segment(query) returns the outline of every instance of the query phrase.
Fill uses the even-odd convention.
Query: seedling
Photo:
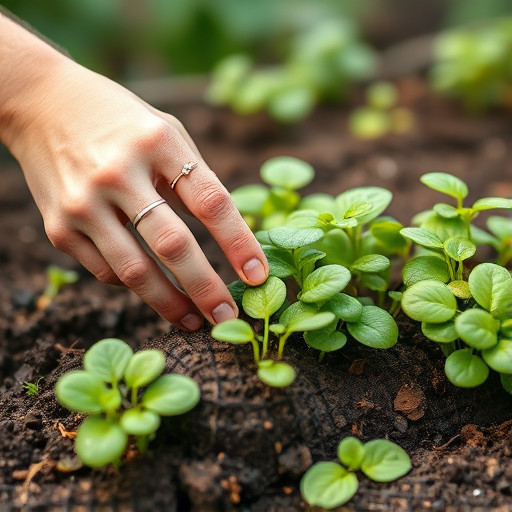
[[[148,442],[153,438],[161,422],[160,416],[169,416],[182,414],[190,410],[198,403],[200,396],[197,384],[190,378],[178,374],[161,375],[165,365],[165,358],[162,352],[157,350],[143,350],[136,353],[123,341],[112,337],[97,342],[84,355],[84,370],[73,370],[62,376],[56,385],[55,392],[59,403],[72,411],[88,415],[79,428],[75,443],[75,451],[85,465],[99,467],[112,463],[119,465],[128,446],[130,438],[134,439],[139,452],[144,453],[147,449]]]
[[[79,280],[79,274],[75,271],[64,269],[56,265],[51,265],[46,269],[47,283],[42,295],[38,299],[37,304],[39,309],[45,309],[54,299],[56,297],[63,286],[74,283]]]
[[[301,480],[300,487],[303,499],[310,505],[330,509],[346,504],[356,494],[358,487],[358,479],[356,472],[360,471],[367,477],[376,482],[388,482],[398,479],[410,471],[411,467],[411,462],[409,457],[403,449],[393,442],[382,439],[373,440],[363,444],[360,440],[354,437],[346,437],[339,444],[337,454],[340,463],[334,462],[318,462],[308,469]]]
[[[24,382],[23,381],[22,386],[25,390],[27,395],[33,397],[38,397],[40,392],[39,388],[39,384],[44,378],[45,377],[40,377],[35,383],[29,382]]]

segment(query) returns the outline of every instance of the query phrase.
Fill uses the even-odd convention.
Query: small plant
[[[79,428],[74,449],[84,464],[93,467],[100,467],[110,463],[119,464],[128,446],[130,437],[134,439],[139,452],[144,453],[149,442],[160,425],[160,417],[183,414],[191,409],[198,403],[200,396],[197,384],[190,378],[178,374],[161,375],[165,365],[165,358],[162,352],[157,350],[144,350],[134,353],[128,344],[119,339],[107,338],[96,343],[84,354],[84,369],[71,371],[62,376],[57,383],[55,390],[58,401],[72,411],[88,415]]]
[[[54,299],[56,297],[63,286],[74,283],[79,280],[79,274],[72,270],[64,269],[56,265],[50,265],[46,270],[47,280],[47,284],[42,294],[37,301],[37,305],[39,309],[45,309]]]
[[[391,441],[380,439],[373,440],[363,444],[359,439],[352,437],[346,437],[339,444],[337,454],[340,464],[336,462],[318,462],[308,469],[301,481],[300,486],[302,497],[309,505],[330,509],[343,505],[347,502],[356,494],[358,487],[357,471],[361,471],[364,475],[376,482],[388,482],[398,479],[410,471],[411,467],[411,462],[409,457],[403,449]]]
[[[389,82],[375,82],[369,86],[366,92],[367,105],[356,109],[351,114],[349,120],[349,129],[354,136],[364,139],[371,139],[381,137],[390,133],[406,133],[410,131],[415,123],[411,111],[403,107],[397,106],[398,96],[398,92],[395,86]]]
[[[45,377],[40,377],[35,383],[29,382],[24,382],[23,381],[22,386],[28,396],[34,397],[38,397],[40,392],[39,388],[39,384],[44,378]]]

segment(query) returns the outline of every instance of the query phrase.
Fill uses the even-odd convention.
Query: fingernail
[[[187,314],[181,321],[181,324],[186,328],[192,331],[198,330],[202,325],[203,323],[203,318],[196,314],[190,313],[191,314]]]
[[[259,259],[253,258],[247,262],[243,265],[242,269],[246,278],[250,281],[258,284],[263,282],[267,277],[265,269],[263,265]]]
[[[216,323],[220,323],[237,317],[235,310],[227,303],[222,303],[215,308],[212,312],[212,315]]]

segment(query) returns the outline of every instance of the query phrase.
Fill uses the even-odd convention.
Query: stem
[[[279,341],[278,356],[279,359],[282,358],[283,353],[285,344],[287,340],[291,333],[292,332],[286,332],[280,337]]]
[[[320,351],[318,358],[318,362],[321,363],[323,360],[325,353],[325,351]]]
[[[462,280],[463,278],[463,262],[461,261],[458,262],[457,272],[457,276],[458,280]]]
[[[268,350],[269,327],[269,316],[267,315],[264,320],[264,329],[263,344],[261,357],[265,357],[266,354]]]
[[[131,390],[131,403],[134,408],[137,404],[138,388],[138,387],[133,387]]]
[[[258,341],[254,338],[251,340],[252,348],[253,346],[254,359],[256,363],[259,363],[260,359],[260,354],[259,345]]]
[[[149,435],[140,435],[142,436],[137,436],[136,440],[136,444],[139,451],[141,454],[146,453],[149,442]]]
[[[452,264],[452,259],[443,252],[448,268],[450,276],[450,281],[456,280],[455,279],[454,270]]]
[[[386,292],[380,291],[378,291],[378,306],[383,309],[384,304],[386,297]]]

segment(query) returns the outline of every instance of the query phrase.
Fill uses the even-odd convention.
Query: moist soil
[[[441,351],[422,336],[415,325],[399,314],[400,336],[398,345],[386,351],[370,350],[351,339],[341,351],[326,355],[321,364],[299,335],[287,341],[286,358],[297,370],[297,381],[287,389],[269,389],[256,378],[249,348],[218,343],[209,336],[209,328],[188,335],[171,327],[127,289],[100,284],[70,258],[54,249],[46,239],[42,222],[18,167],[7,154],[0,155],[0,264],[0,511],[35,510],[295,511],[308,510],[299,493],[300,477],[313,461],[334,460],[339,439],[351,434],[365,441],[385,436],[401,445],[411,455],[413,470],[395,483],[375,484],[362,477],[358,495],[340,510],[408,511],[413,510],[512,510],[512,397],[503,391],[495,374],[481,387],[469,390],[456,388],[445,380]],[[512,198],[512,125],[508,112],[492,112],[481,118],[468,117],[456,105],[431,97],[420,81],[406,80],[400,83],[402,103],[413,111],[416,125],[410,133],[368,141],[356,140],[347,130],[347,107],[324,106],[294,128],[279,126],[263,115],[240,119],[228,111],[211,109],[200,102],[161,104],[161,108],[176,115],[188,129],[207,162],[229,188],[258,181],[259,165],[273,155],[295,155],[315,165],[317,180],[304,191],[336,193],[355,186],[372,185],[387,187],[395,196],[387,212],[407,224],[413,215],[443,198],[419,183],[419,176],[428,171],[446,171],[463,178],[469,185],[468,203],[480,197],[499,195]],[[80,366],[85,349],[104,337],[120,337],[136,348],[160,348],[167,356],[166,370],[188,375],[197,381],[203,394],[199,406],[182,417],[166,419],[144,457],[131,450],[121,468],[91,469],[76,466],[72,438],[82,418],[59,407],[52,390],[61,373]],[[43,307],[39,298],[46,284],[46,268],[50,263],[79,271],[80,281],[63,289],[51,304]],[[214,267],[228,283],[235,277],[218,247],[196,220],[186,219]],[[39,396],[29,396],[22,387],[23,382],[39,383]]]

